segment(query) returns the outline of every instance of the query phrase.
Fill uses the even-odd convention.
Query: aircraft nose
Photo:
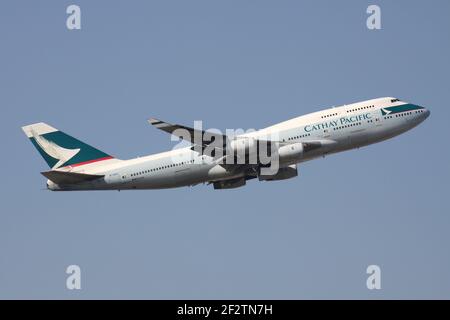
[[[421,122],[428,118],[430,116],[430,112],[426,107],[418,105],[415,105],[419,110],[415,112],[417,112],[419,113],[417,117],[417,119],[421,121]]]

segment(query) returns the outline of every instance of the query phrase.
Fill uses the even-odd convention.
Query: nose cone
[[[430,112],[426,107],[418,105],[412,105],[416,108],[416,113],[418,113],[419,114],[415,117],[416,119],[417,120],[421,122],[425,120],[430,116]]]
[[[430,116],[430,112],[427,108],[423,107],[421,107],[421,113],[420,113],[418,118],[420,121],[421,122],[425,120]]]

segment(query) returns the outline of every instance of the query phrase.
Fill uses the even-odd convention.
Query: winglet
[[[164,122],[155,118],[151,118],[147,120],[149,121],[148,122],[152,125],[156,126],[160,124],[162,124],[171,125],[171,124]]]

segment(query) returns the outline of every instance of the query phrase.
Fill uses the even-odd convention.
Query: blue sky
[[[449,187],[448,110],[450,38],[449,1],[182,1],[76,1],[2,1],[0,13],[0,73],[3,149],[1,164],[3,171],[0,234],[0,298],[146,298],[150,299],[283,298],[450,298],[450,232]],[[45,190],[45,179],[38,173],[48,168],[19,128],[42,120],[108,153],[124,159],[167,150],[175,146],[168,135],[149,126],[145,120],[151,116],[192,126],[194,120],[203,120],[206,128],[259,128],[323,108],[383,96],[393,96],[430,108],[431,116],[422,125],[393,140],[303,164],[298,178],[281,182],[249,182],[245,188],[217,192],[208,186],[155,191],[54,193]],[[66,7],[74,2],[82,8],[82,30],[70,31],[66,29]],[[65,268],[74,263],[82,269],[82,291],[67,291]],[[371,291],[366,288],[366,267],[374,263],[382,267],[382,289]],[[366,28],[368,4],[379,4],[382,14],[382,30],[371,31]]]

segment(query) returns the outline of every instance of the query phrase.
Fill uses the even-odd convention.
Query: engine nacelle
[[[238,138],[234,140],[231,141],[230,145],[231,151],[235,154],[242,156],[249,154],[251,152],[256,152],[257,148],[257,143],[258,143],[256,139],[252,138],[244,137],[246,138]]]
[[[214,187],[214,189],[231,189],[240,187],[245,185],[246,184],[246,180],[243,176],[242,178],[239,178],[227,180],[218,181],[213,183]]]
[[[303,156],[304,151],[303,144],[301,143],[293,143],[295,144],[284,145],[286,146],[281,146],[278,150],[278,154],[280,163],[286,164],[287,163],[295,163],[299,161]]]
[[[273,175],[259,175],[258,177],[260,181],[272,181],[289,179],[298,176],[298,172],[296,163],[287,167],[279,168],[277,173]]]

